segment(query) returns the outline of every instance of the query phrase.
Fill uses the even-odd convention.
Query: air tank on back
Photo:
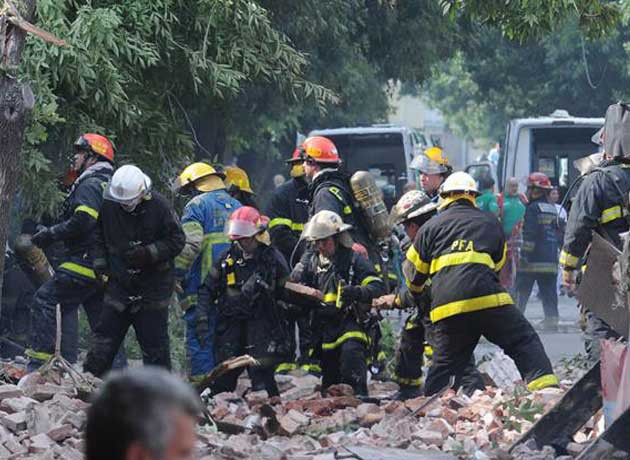
[[[20,234],[16,239],[14,245],[15,254],[26,263],[32,272],[35,284],[39,286],[43,284],[54,276],[54,271],[43,251],[38,247],[32,243],[31,236],[27,234]]]
[[[374,178],[368,171],[357,171],[352,176],[350,180],[351,188],[355,199],[364,213],[366,224],[372,237],[377,240],[383,240],[389,237],[391,230],[387,208],[383,200],[383,195]]]

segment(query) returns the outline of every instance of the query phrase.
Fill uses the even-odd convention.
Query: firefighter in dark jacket
[[[563,247],[560,256],[560,262],[563,272],[563,284],[571,291],[576,290],[576,279],[581,260],[584,258],[592,239],[592,232],[596,232],[621,250],[623,246],[619,235],[629,230],[626,206],[630,185],[630,106],[627,102],[610,105],[607,111],[603,134],[604,151],[606,160],[597,168],[590,171],[579,188],[573,200],[566,228]],[[588,310],[584,309],[586,321],[585,340],[585,347],[590,360],[595,363],[600,357],[600,339],[619,337],[608,325]]]
[[[304,160],[297,148],[287,162],[290,166],[291,179],[280,186],[273,193],[267,214],[270,219],[269,230],[272,245],[282,253],[290,268],[293,260],[296,264],[300,259],[305,246],[300,244],[300,236],[308,217],[308,185],[305,178]],[[318,372],[320,367],[308,357],[310,334],[308,326],[309,322],[308,317],[302,316],[290,322],[290,330],[294,329],[297,322],[300,356],[299,363],[303,370],[310,372]],[[297,366],[294,362],[280,363],[276,372],[284,372],[292,370]]]
[[[142,352],[144,364],[161,366],[170,369],[170,347],[168,331],[168,308],[174,292],[175,279],[174,258],[181,253],[185,243],[185,235],[171,204],[159,193],[151,190],[151,179],[136,166],[126,165],[116,170],[107,188],[95,231],[95,241],[92,251],[96,276],[107,282],[103,311],[84,366],[85,370],[100,377],[111,368],[113,358],[129,328],[133,326]]]
[[[102,307],[103,290],[98,282],[92,269],[92,259],[88,252],[93,242],[93,238],[103,199],[103,191],[113,172],[114,149],[110,141],[105,137],[97,134],[88,133],[79,137],[74,144],[75,153],[73,170],[78,176],[72,185],[62,207],[62,215],[59,223],[50,227],[39,226],[32,239],[33,243],[44,249],[56,241],[63,241],[65,252],[62,262],[56,269],[54,277],[39,288],[35,295],[32,308],[31,349],[26,352],[31,359],[30,369],[34,369],[51,357],[54,350],[56,330],[56,305],[60,303],[62,312],[62,354],[69,362],[76,363],[78,352],[78,307],[83,304],[91,329],[95,329]]]
[[[426,149],[419,155],[414,158],[410,165],[411,169],[417,171],[418,177],[417,182],[425,193],[436,203],[439,197],[439,190],[442,184],[452,172],[452,166],[450,166],[447,158],[441,148],[434,146]]]
[[[429,318],[430,296],[430,289],[428,285],[416,299],[403,283],[396,293],[387,295],[374,300],[373,306],[378,309],[390,309],[394,308],[414,311],[406,320],[400,335],[400,339],[396,354],[396,363],[394,379],[398,382],[400,389],[395,398],[399,400],[411,399],[422,395],[422,367],[425,353],[429,358],[433,353],[431,332],[432,326]],[[405,243],[401,243],[401,250],[404,254],[409,248],[424,224],[430,219],[436,215],[438,206],[428,195],[421,191],[414,190],[404,194],[392,209],[390,219],[392,226],[402,225],[406,236]],[[483,389],[484,385],[481,376],[477,370],[475,364],[474,355],[466,368],[462,381],[462,386],[470,393],[477,389]]]
[[[289,276],[288,266],[279,251],[270,246],[270,239],[267,231],[268,219],[252,207],[244,206],[231,215],[226,227],[226,234],[233,243],[229,249],[214,266],[199,291],[199,307],[207,309],[217,307],[218,316],[214,347],[216,364],[247,353],[259,361],[260,365],[250,368],[252,387],[256,390],[266,389],[269,397],[278,396],[279,392],[274,376],[274,370],[278,363],[284,361],[289,351],[289,330],[277,301]],[[214,394],[235,389],[241,369],[226,373],[215,382],[212,389]]]
[[[458,172],[451,175],[442,185],[440,213],[423,226],[407,253],[403,268],[407,286],[412,294],[419,296],[431,282],[430,320],[433,324],[433,359],[425,384],[425,395],[432,395],[446,386],[451,376],[455,376],[455,387],[459,386],[465,369],[479,340],[482,335],[503,349],[514,361],[529,389],[535,390],[559,384],[540,340],[534,329],[513,304],[511,297],[500,285],[498,274],[505,262],[507,249],[502,228],[496,217],[477,208],[474,199],[479,194],[475,180],[465,172]]]
[[[378,251],[371,242],[369,235],[361,221],[361,217],[353,205],[353,196],[349,185],[350,175],[339,169],[341,162],[337,149],[332,141],[324,137],[316,136],[306,139],[299,149],[301,154],[306,159],[304,164],[306,178],[309,183],[309,216],[311,217],[324,209],[335,213],[341,217],[344,223],[351,226],[351,235],[354,241],[354,249],[370,259],[375,265],[380,266]]]
[[[351,385],[357,395],[367,395],[367,349],[370,343],[367,329],[370,319],[371,300],[385,293],[384,283],[377,275],[371,264],[361,255],[352,250],[353,241],[348,232],[352,227],[344,222],[340,216],[330,210],[323,210],[314,215],[305,226],[303,238],[314,243],[317,252],[306,252],[294,270],[292,277],[297,282],[320,290],[323,294],[323,304],[313,315],[312,331],[318,331],[318,342],[314,352],[321,357],[322,378],[322,387],[324,391],[332,384],[343,383]]]
[[[545,318],[542,324],[545,330],[557,330],[559,320],[558,315],[557,275],[558,267],[558,215],[555,206],[547,200],[552,187],[550,180],[544,173],[534,172],[527,178],[527,197],[529,201],[525,211],[522,233],[523,240],[516,281],[517,304],[520,311],[524,313],[534,284],[538,285],[543,307]]]

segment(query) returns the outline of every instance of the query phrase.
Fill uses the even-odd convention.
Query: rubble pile
[[[419,460],[422,453],[447,454],[444,458],[511,458],[506,449],[515,441],[547,410],[559,400],[567,388],[549,388],[532,394],[519,387],[509,390],[489,388],[469,396],[449,390],[413,417],[412,412],[427,403],[428,398],[421,397],[403,402],[390,400],[398,388],[394,382],[373,382],[370,387],[370,398],[362,400],[353,395],[351,387],[344,385],[336,385],[330,388],[327,397],[322,397],[318,390],[319,379],[311,376],[279,376],[282,397],[268,402],[265,392],[247,392],[245,383],[240,384],[235,393],[223,393],[208,401],[210,414],[217,424],[216,428],[200,427],[200,437],[204,444],[200,453],[203,460],[236,459],[302,460],[332,460],[344,454],[349,458],[364,458],[351,456],[352,449],[362,447],[377,449],[402,449],[409,454],[417,451]],[[520,449],[535,458],[557,458],[550,452],[533,453],[531,446]],[[521,453],[519,458],[529,458]]]
[[[20,380],[19,385],[9,384],[0,384],[0,458],[9,458],[13,459],[34,458],[45,460],[65,459],[70,460],[83,460],[83,446],[82,433],[86,420],[86,410],[89,404],[78,397],[78,393],[71,381],[62,380],[56,383],[51,383],[35,372]],[[99,382],[92,377],[91,384],[95,386]]]

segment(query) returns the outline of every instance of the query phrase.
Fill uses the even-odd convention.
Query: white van
[[[516,119],[510,121],[507,127],[506,138],[500,158],[498,177],[501,189],[507,178],[516,177],[524,188],[527,176],[532,172],[537,171],[545,173],[554,185],[559,187],[563,196],[568,187],[580,174],[573,164],[575,160],[596,152],[599,148],[592,142],[592,136],[604,125],[604,118],[590,118],[572,117],[566,110],[556,110],[550,116]]]
[[[344,168],[351,173],[360,170],[366,170],[373,174],[384,193],[386,204],[390,207],[397,198],[401,196],[407,182],[415,182],[414,172],[409,167],[414,157],[423,151],[428,145],[426,138],[421,132],[415,129],[400,125],[384,124],[378,124],[367,127],[320,129],[311,131],[308,136],[323,136],[330,139],[336,146],[343,162]]]

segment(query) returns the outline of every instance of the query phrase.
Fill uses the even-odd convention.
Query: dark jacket
[[[362,292],[359,308],[367,306],[368,311],[373,299],[385,294],[385,287],[382,280],[368,261],[350,249],[340,246],[332,262],[327,264],[321,259],[317,253],[305,253],[302,259],[292,274],[292,278],[297,282],[320,290],[324,296],[324,304],[313,314],[313,332],[321,335],[322,350],[332,350],[351,338],[368,343],[368,338],[366,332],[360,325],[360,320],[357,316],[357,310],[351,305],[344,305],[337,293],[342,283],[361,287]]]
[[[551,203],[550,204],[544,196],[530,202],[527,206],[525,211],[522,235],[523,242],[518,270],[522,272],[541,273],[557,273],[558,265],[558,237],[559,227],[557,222],[558,214],[555,205]]]
[[[607,166],[596,169],[588,175],[580,186],[573,201],[569,215],[564,238],[564,243],[559,262],[566,268],[572,269],[578,266],[580,259],[584,256],[592,238],[592,231],[595,231],[621,249],[620,234],[629,230],[623,194],[627,197],[630,190],[630,165],[613,163]]]
[[[282,294],[285,283],[289,275],[288,267],[281,253],[275,248],[260,244],[253,258],[245,259],[240,249],[234,244],[230,248],[212,268],[199,290],[198,307],[207,310],[218,309],[217,339],[228,336],[222,333],[236,324],[241,324],[242,333],[231,340],[246,341],[238,346],[233,343],[215,343],[219,355],[223,359],[233,355],[233,352],[246,347],[249,353],[256,357],[267,355],[289,355],[290,333],[286,319],[277,302]],[[221,348],[231,349],[226,354]]]
[[[291,256],[298,242],[301,233],[308,218],[308,204],[309,200],[308,187],[304,179],[299,179],[293,178],[280,186],[273,193],[267,214],[270,219],[269,227],[272,244],[275,247],[282,253],[288,263],[291,264]],[[301,255],[296,255],[296,261],[299,261]]]
[[[51,228],[54,241],[63,241],[65,252],[57,269],[82,278],[95,279],[92,269],[92,260],[89,255],[89,251],[94,241],[94,233],[103,200],[103,192],[107,183],[111,179],[113,168],[108,162],[97,162],[79,177],[72,186],[67,197],[62,206],[60,222]]]
[[[511,297],[502,287],[499,281],[498,274],[505,262],[507,249],[503,229],[495,216],[480,210],[468,201],[461,199],[454,202],[436,216],[423,225],[407,253],[403,268],[407,286],[414,295],[420,295],[427,286],[427,281],[431,281],[431,307],[430,318],[433,323],[451,316],[506,305],[513,304]]]
[[[169,202],[159,192],[153,192],[147,197],[131,212],[127,212],[116,202],[104,200],[96,229],[93,253],[95,258],[104,258],[108,261],[109,277],[107,293],[116,299],[123,301],[129,297],[139,297],[148,301],[168,301],[172,295],[175,280],[174,259],[184,247],[185,237],[178,218]],[[124,255],[131,249],[138,245],[145,246],[151,251],[151,261],[142,267],[131,267]]]

